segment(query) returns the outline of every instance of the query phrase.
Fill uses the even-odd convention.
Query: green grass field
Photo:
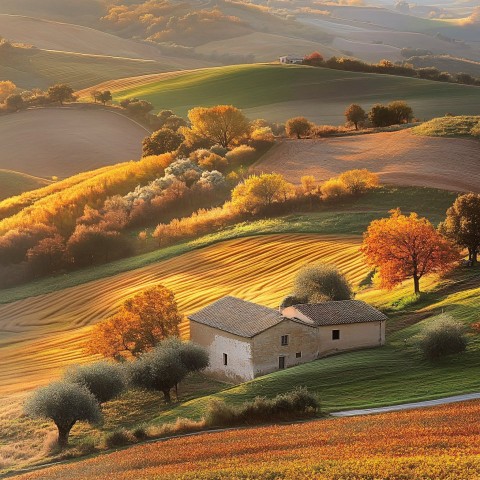
[[[256,64],[203,69],[124,90],[115,91],[114,97],[116,101],[135,96],[152,102],[157,110],[169,108],[184,116],[190,108],[200,105],[232,104],[247,111],[250,116],[256,115],[280,121],[294,115],[304,115],[323,123],[343,122],[343,110],[351,102],[360,103],[367,109],[375,103],[403,99],[411,103],[417,116],[423,118],[430,118],[452,111],[464,114],[475,114],[480,97],[480,88],[394,76],[345,72],[323,68],[269,64]]]
[[[437,118],[413,128],[412,132],[419,135],[438,137],[463,137],[480,139],[480,116],[448,116]]]
[[[25,192],[41,188],[50,184],[49,180],[9,170],[0,169],[0,200],[15,196]]]
[[[59,290],[132,270],[197,249],[235,238],[280,233],[354,234],[361,235],[372,220],[388,215],[389,210],[399,207],[405,212],[414,211],[429,218],[435,224],[443,220],[446,211],[456,197],[456,193],[426,188],[410,187],[385,187],[354,200],[347,200],[339,204],[322,207],[320,211],[304,213],[294,213],[277,218],[249,221],[234,225],[219,232],[206,235],[190,241],[159,249],[149,253],[62,275],[62,281],[58,282],[58,277],[49,277],[13,288],[0,291],[0,303],[6,303]]]

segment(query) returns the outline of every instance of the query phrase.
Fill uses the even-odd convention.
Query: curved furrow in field
[[[0,394],[16,392],[45,382],[57,375],[61,369],[69,364],[86,360],[82,348],[90,326],[114,312],[126,298],[160,282],[175,292],[181,313],[188,314],[226,295],[232,295],[276,308],[283,296],[289,293],[294,274],[303,263],[319,260],[337,265],[347,276],[353,284],[359,284],[369,272],[359,253],[360,238],[351,236],[325,236],[310,234],[279,234],[243,238],[224,242],[135,270],[56,292],[0,306]],[[182,337],[189,338],[188,322],[184,321],[181,326]]]

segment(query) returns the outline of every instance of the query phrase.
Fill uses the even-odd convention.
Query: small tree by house
[[[188,343],[170,339],[160,343],[152,350],[142,355],[128,366],[129,375],[132,385],[143,389],[162,392],[166,403],[171,403],[171,390],[179,384],[189,373],[203,370],[209,363],[208,354],[202,347]]]
[[[73,101],[77,100],[74,94],[74,89],[70,86],[66,84],[56,84],[48,89],[47,93],[48,97],[51,102],[59,102],[63,107],[64,102]]]
[[[126,379],[124,373],[121,369],[118,364],[114,364],[104,361],[100,361],[88,364],[70,367],[65,373],[64,378],[66,382],[77,384],[86,387],[94,396],[100,405],[119,396],[126,389]]]
[[[309,136],[313,128],[313,124],[304,117],[296,117],[289,119],[286,123],[286,132],[289,137],[294,138],[300,139]]]
[[[363,123],[367,117],[365,110],[361,106],[357,104],[352,104],[346,109],[344,114],[347,122],[352,124],[355,126],[355,130],[359,130],[358,129],[359,124]]]
[[[74,383],[62,382],[56,382],[44,387],[37,389],[28,399],[24,407],[25,413],[32,418],[52,419],[58,430],[58,444],[61,449],[68,445],[68,440],[70,432],[74,425],[81,420],[93,424],[99,423],[101,420],[101,414],[99,405],[93,394],[86,387]]]
[[[412,213],[408,216],[402,214],[400,209],[390,211],[390,217],[372,221],[364,235],[362,250],[368,264],[378,269],[381,286],[390,289],[407,279],[413,279],[415,295],[420,293],[420,281],[424,276],[432,273],[443,274],[453,269],[458,262],[459,255],[453,244],[440,234],[426,218],[420,218],[416,213]]]
[[[172,336],[178,336],[179,332],[178,327],[183,317],[179,313],[173,292],[162,285],[158,285],[147,289],[124,302],[119,312],[94,326],[87,348],[88,353],[100,354],[106,357],[117,359],[126,358],[137,356],[154,348],[160,341]]]
[[[303,64],[311,66],[317,66],[315,67],[321,66],[324,62],[324,58],[321,53],[320,53],[316,51],[304,57],[303,62]]]
[[[464,325],[456,321],[449,315],[443,314],[427,326],[424,330],[423,335],[419,345],[425,357],[434,360],[448,355],[460,353],[466,350],[467,344],[467,339]]]
[[[168,128],[162,128],[143,140],[142,154],[144,157],[152,155],[158,155],[169,152],[175,151],[180,146],[184,139],[183,135]]]
[[[299,303],[317,303],[334,300],[347,300],[351,299],[353,295],[351,287],[345,277],[335,266],[318,262],[320,263],[307,264],[302,267],[297,273],[294,279],[293,288],[293,297],[302,301]]]
[[[447,211],[446,219],[439,225],[439,231],[461,247],[468,249],[469,264],[474,266],[477,262],[477,257],[480,246],[480,194],[469,193],[459,196],[454,203]]]

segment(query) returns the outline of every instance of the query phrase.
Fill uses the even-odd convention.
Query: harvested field
[[[0,117],[0,140],[2,147],[0,154],[0,168],[18,171],[32,175],[47,178],[54,176],[65,177],[84,171],[90,170],[128,160],[140,159],[142,139],[150,133],[146,129],[123,115],[111,111],[96,109],[83,109],[78,106],[74,108],[67,107],[30,110]],[[29,132],[27,141],[24,132]]]
[[[60,370],[71,363],[85,361],[81,347],[90,326],[109,315],[128,297],[153,284],[162,283],[175,292],[181,313],[187,314],[201,308],[225,295],[233,295],[273,307],[277,305],[290,288],[293,276],[299,266],[308,261],[320,260],[337,265],[356,286],[364,279],[368,272],[358,251],[361,238],[349,236],[324,236],[309,234],[291,234],[250,237],[225,242],[142,268],[64,290],[0,306],[0,395],[26,390],[46,382],[59,374]],[[182,325],[182,334],[188,337],[188,324]]]
[[[477,140],[449,138],[437,138],[417,136],[408,131],[392,132],[318,140],[289,140],[279,143],[255,164],[253,168],[256,172],[277,172],[285,175],[288,180],[298,184],[302,175],[313,175],[318,180],[325,180],[351,169],[366,168],[379,174],[382,183],[387,184],[421,186],[456,191],[469,191],[480,192],[480,164],[478,160],[480,144]]]

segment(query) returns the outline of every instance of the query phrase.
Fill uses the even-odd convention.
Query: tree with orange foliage
[[[420,279],[425,275],[433,273],[445,273],[452,269],[458,261],[460,257],[458,252],[451,243],[440,234],[426,218],[420,218],[416,213],[412,213],[408,216],[402,214],[399,208],[391,211],[391,217],[372,221],[365,234],[361,249],[367,260],[368,264],[378,268],[382,288],[390,289],[408,278],[413,278],[415,295],[420,293]]]
[[[303,62],[304,64],[312,66],[321,66],[324,61],[324,57],[318,52],[316,51],[304,57]]]
[[[173,292],[162,285],[158,285],[147,289],[131,298],[127,299],[117,313],[96,325],[92,331],[87,347],[87,352],[91,354],[100,354],[106,357],[118,359],[136,356],[153,348],[162,340],[172,336],[179,336],[178,326],[182,319],[179,313]]]
[[[199,107],[191,109],[188,113],[188,117],[191,123],[191,128],[184,127],[180,129],[181,133],[185,136],[187,143],[193,144],[199,140],[206,140],[213,145],[218,144],[226,148],[233,145],[249,134],[250,128],[249,121],[239,109],[231,105],[220,105],[209,108]]]

